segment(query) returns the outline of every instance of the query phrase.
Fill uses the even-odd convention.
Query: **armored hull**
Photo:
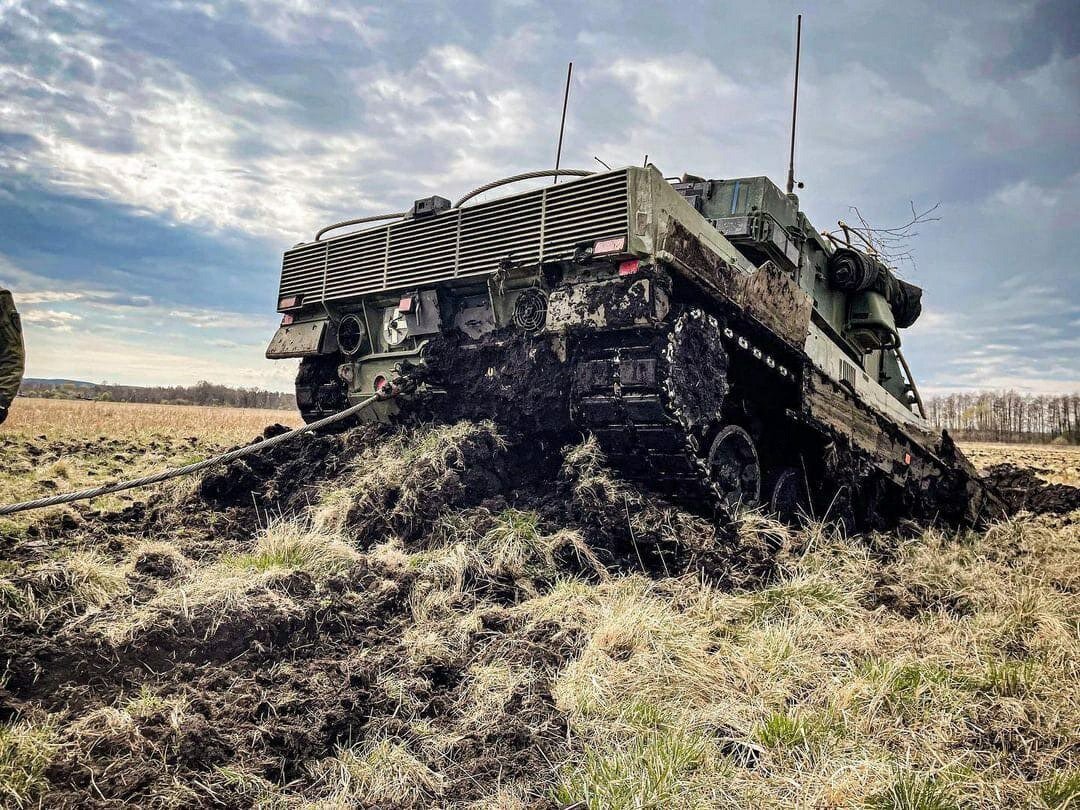
[[[947,436],[929,430],[900,350],[900,330],[918,316],[920,290],[902,282],[875,257],[822,237],[798,210],[796,199],[781,194],[765,177],[712,181],[689,177],[672,184],[652,166],[616,170],[465,207],[426,199],[403,221],[297,246],[285,254],[278,300],[284,319],[266,354],[270,358],[301,357],[296,399],[306,420],[332,413],[405,373],[420,385],[412,403],[386,402],[372,418],[393,419],[401,407],[435,408],[448,415],[490,416],[524,432],[555,440],[569,432],[591,433],[623,475],[682,498],[731,510],[758,505],[791,519],[798,514],[844,517],[860,525],[883,526],[905,517],[975,521],[995,505]]]

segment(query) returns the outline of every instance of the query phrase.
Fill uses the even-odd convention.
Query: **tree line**
[[[79,399],[106,401],[277,409],[296,409],[295,394],[270,391],[257,388],[234,387],[203,381],[190,386],[131,386],[102,383],[96,384],[67,381],[47,381],[25,380],[20,391],[21,395],[31,397]]]
[[[1023,394],[1013,391],[958,393],[938,395],[925,400],[927,417],[934,426],[946,429],[957,439],[1011,442],[1053,442],[1080,444],[1080,393],[1064,394]],[[256,388],[234,387],[203,381],[191,386],[130,386],[62,381],[26,380],[21,391],[24,396],[132,402],[279,409],[295,409],[295,394],[269,391]]]
[[[955,438],[980,441],[1080,443],[1080,393],[1064,394],[1021,394],[1015,391],[957,393],[934,396],[925,401],[927,417],[934,425],[948,430]]]

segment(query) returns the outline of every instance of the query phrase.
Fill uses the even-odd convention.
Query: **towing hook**
[[[385,401],[398,396],[401,392],[400,378],[392,381],[388,381],[379,386],[375,393],[375,395],[378,401]]]
[[[384,401],[405,394],[409,393],[415,389],[415,381],[407,376],[400,376],[391,381],[388,381],[378,388],[375,395],[379,401]]]

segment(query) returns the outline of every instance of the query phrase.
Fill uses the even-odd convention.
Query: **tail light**
[[[619,264],[618,272],[620,276],[630,275],[638,271],[640,262],[636,259],[630,259]]]
[[[593,248],[593,255],[595,256],[623,252],[626,246],[626,236],[617,237],[599,240],[594,243]]]
[[[294,315],[290,314],[284,314],[281,321],[281,326],[287,326],[292,324],[295,319]]]
[[[283,297],[279,300],[278,309],[280,310],[297,309],[302,305],[302,296],[289,296],[287,297]]]

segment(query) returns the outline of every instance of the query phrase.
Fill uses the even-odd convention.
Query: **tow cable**
[[[108,494],[149,485],[192,474],[220,464],[225,464],[275,446],[305,433],[315,431],[359,413],[378,402],[391,399],[404,392],[404,380],[400,378],[382,386],[374,395],[339,412],[281,434],[185,466],[170,468],[142,477],[8,505],[0,505],[0,516],[84,500]]]

